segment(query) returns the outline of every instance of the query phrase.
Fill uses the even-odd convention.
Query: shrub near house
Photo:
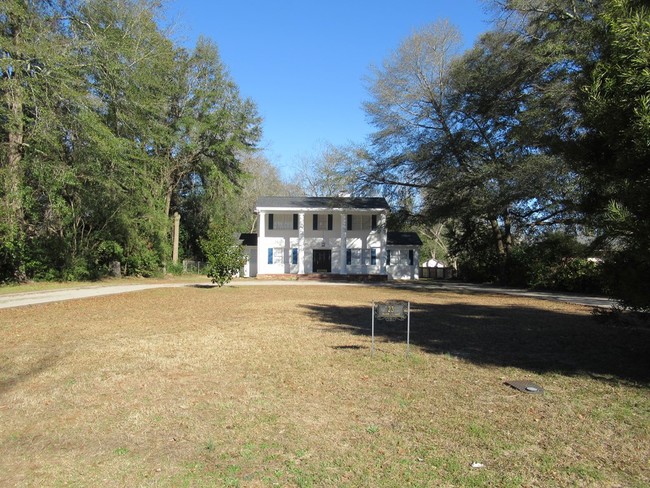
[[[207,276],[211,278],[213,283],[222,286],[230,281],[240,270],[244,266],[246,259],[242,246],[237,243],[233,238],[233,233],[231,228],[224,224],[223,225],[211,228],[208,233],[208,238],[201,241],[201,248],[207,259]]]

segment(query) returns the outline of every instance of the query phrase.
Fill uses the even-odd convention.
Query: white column
[[[416,248],[414,252],[414,278],[415,280],[419,280],[419,248]]]
[[[378,225],[377,225],[380,237],[380,254],[379,258],[380,264],[380,274],[386,274],[386,261],[387,239],[387,232],[386,213],[380,213],[378,221]]]
[[[305,260],[305,244],[304,240],[305,230],[305,216],[304,212],[299,213],[298,230],[298,274],[305,274],[305,270],[304,266]]]
[[[347,254],[347,244],[346,240],[347,236],[347,214],[343,213],[341,216],[340,249],[339,258],[340,261],[339,272],[341,274],[347,274],[347,268],[346,264]]]
[[[257,255],[257,259],[258,273],[263,274],[268,273],[267,254],[267,248],[265,240],[266,216],[265,212],[260,211],[258,215],[258,234]]]

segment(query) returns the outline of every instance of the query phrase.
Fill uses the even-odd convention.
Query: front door
[[[313,250],[313,273],[320,273],[331,272],[331,250]]]

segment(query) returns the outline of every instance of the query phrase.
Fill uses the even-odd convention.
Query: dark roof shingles
[[[389,231],[387,234],[387,245],[401,245],[420,246],[423,244],[417,233],[413,232],[405,232]]]
[[[258,234],[256,233],[242,233],[239,238],[242,242],[242,245],[246,246],[250,246],[254,247],[257,246],[258,238]]]
[[[324,209],[328,208],[355,209],[390,209],[384,197],[370,197],[360,198],[338,197],[261,197],[257,200],[256,207],[269,208],[305,208]]]

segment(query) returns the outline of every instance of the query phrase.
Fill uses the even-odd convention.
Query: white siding
[[[385,210],[351,212],[363,227],[369,227],[361,230],[347,230],[347,212],[334,210],[293,212],[289,211],[273,211],[267,209],[259,212],[258,225],[257,274],[286,274],[311,273],[313,268],[313,250],[318,249],[331,250],[331,273],[354,274],[386,274],[385,251],[386,247]],[[359,249],[365,259],[358,265],[348,266],[346,262],[348,248]],[[373,213],[376,217],[377,227],[374,231],[369,228]],[[376,260],[374,265],[370,263],[371,248],[376,248]],[[298,264],[293,263],[293,248],[298,250]],[[294,213],[298,213],[298,229],[293,229]],[[273,262],[269,264],[268,249],[273,249]],[[271,213],[273,221],[272,229],[268,227]],[[277,259],[279,249],[282,249],[282,259]],[[317,215],[317,226],[314,230],[314,215]]]
[[[244,253],[246,254],[247,260],[240,275],[244,277],[253,277],[257,276],[257,248],[255,247],[248,246],[244,248]]]
[[[416,246],[391,246],[387,249],[390,251],[391,257],[390,264],[386,266],[388,277],[391,279],[415,280],[419,279],[419,248]],[[413,254],[413,260],[411,265],[409,258],[409,253],[411,250]]]

